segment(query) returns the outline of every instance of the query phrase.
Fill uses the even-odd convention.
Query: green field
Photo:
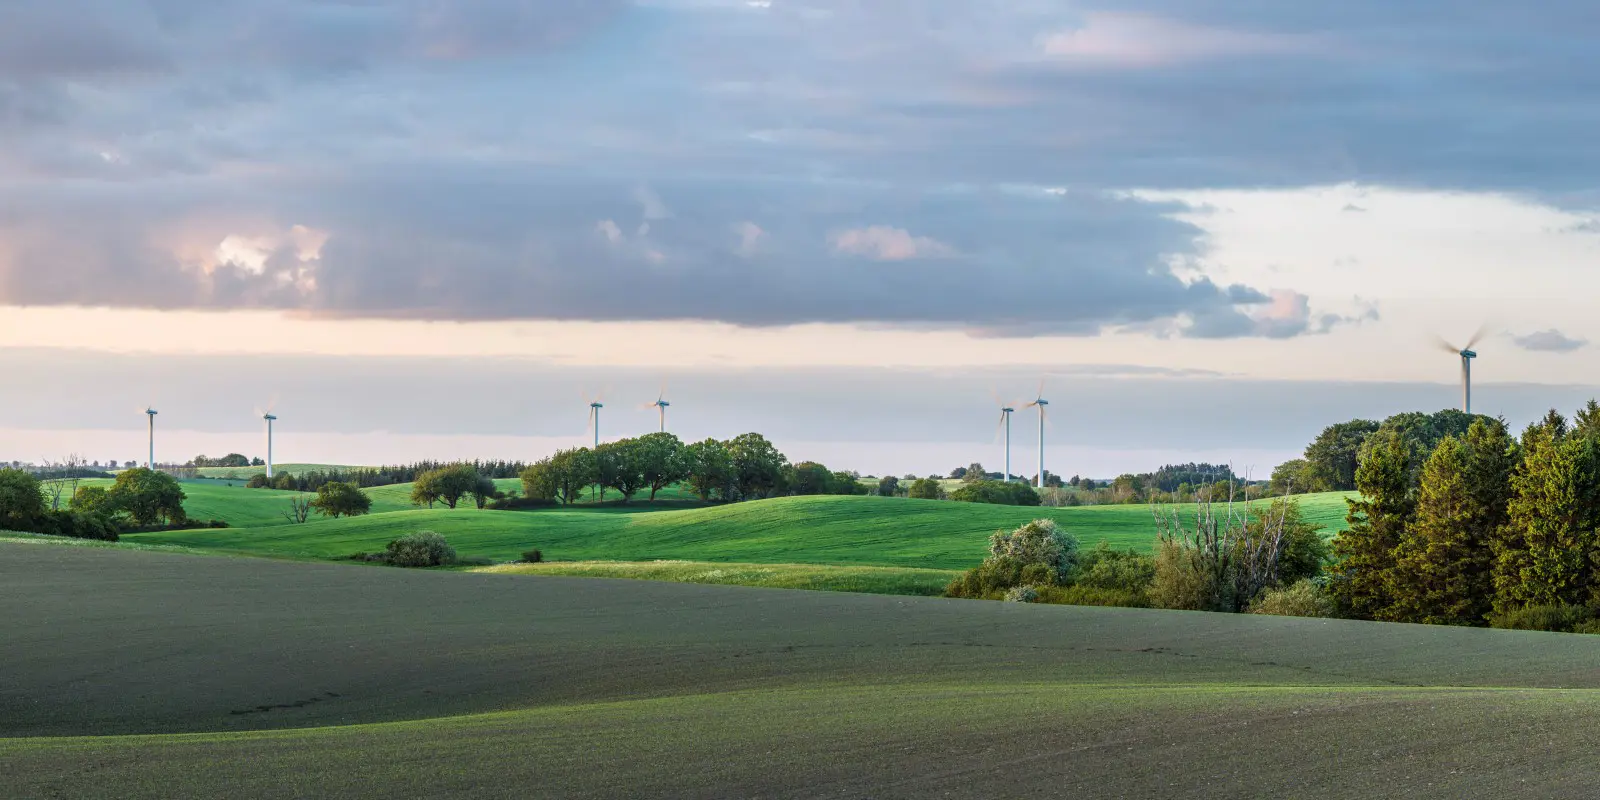
[[[540,548],[549,560],[649,561],[662,559],[723,562],[891,566],[948,570],[969,568],[985,557],[988,534],[1042,517],[1052,517],[1089,547],[1104,539],[1116,547],[1149,548],[1157,535],[1149,506],[1104,506],[1069,508],[1023,508],[895,498],[822,496],[786,498],[685,510],[653,510],[617,506],[513,512],[469,510],[418,509],[294,525],[273,521],[270,526],[131,535],[128,539],[242,553],[300,558],[338,558],[357,552],[381,551],[387,542],[413,530],[434,530],[446,536],[461,556],[511,561],[527,549]],[[1302,502],[1306,517],[1335,529],[1343,528],[1344,494],[1307,495]],[[409,494],[408,484],[372,490],[377,511],[379,498],[396,503]]]
[[[0,664],[0,769],[7,798],[86,797],[1091,797],[1576,797],[1592,792],[1600,637],[1131,609],[1087,608],[630,581],[439,572],[0,542]]]

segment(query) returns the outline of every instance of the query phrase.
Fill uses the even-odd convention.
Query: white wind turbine
[[[1438,344],[1443,350],[1458,355],[1461,360],[1462,402],[1462,412],[1471,414],[1471,364],[1478,354],[1472,349],[1483,336],[1487,329],[1487,325],[1479,329],[1467,343],[1465,347],[1458,348],[1442,338],[1438,338]]]
[[[1037,407],[1039,415],[1038,426],[1038,462],[1037,487],[1043,489],[1045,477],[1044,454],[1044,447],[1045,431],[1047,420],[1045,411],[1050,402],[1043,398],[1042,393],[1044,383],[1041,379],[1034,401],[1028,403],[1026,407]]]
[[[996,432],[998,436],[1003,430],[1004,438],[1004,481],[1009,482],[1011,478],[1010,468],[1011,456],[1011,443],[1010,439],[1011,417],[1015,410],[1015,404],[1005,402],[999,399],[998,393],[995,398],[1000,407],[1000,419]]]
[[[256,412],[266,423],[266,476],[270,479],[274,476],[273,465],[273,422],[278,419],[273,413],[277,400],[275,396],[269,403],[265,411],[257,407]]]
[[[144,411],[148,418],[149,444],[147,468],[154,470],[154,447],[153,442],[154,422],[158,412],[147,405]]]
[[[604,408],[603,399],[605,392],[602,391],[592,399],[586,398],[587,403],[589,407],[588,426],[588,430],[593,433],[593,445],[597,450],[600,440],[600,435],[598,427],[599,415],[600,410]]]
[[[664,399],[666,384],[665,380],[663,382],[656,401],[640,406],[641,410],[646,409],[654,408],[658,411],[659,417],[659,431],[665,433],[665,418],[666,410],[672,404]]]

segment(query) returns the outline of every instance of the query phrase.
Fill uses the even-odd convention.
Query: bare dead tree
[[[290,499],[291,509],[284,511],[284,516],[290,523],[295,524],[306,523],[312,511],[313,495],[299,493]]]
[[[1208,494],[1198,497],[1192,513],[1193,524],[1186,524],[1184,512],[1174,500],[1166,505],[1151,504],[1162,546],[1179,549],[1187,567],[1202,574],[1209,589],[1210,598],[1203,604],[1216,609],[1240,611],[1266,589],[1280,584],[1280,564],[1287,533],[1288,499],[1273,500],[1264,507],[1247,498],[1230,478],[1227,499],[1219,502]]]

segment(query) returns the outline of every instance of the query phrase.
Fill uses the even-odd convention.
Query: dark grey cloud
[[[1511,192],[1589,203],[1600,162],[1600,104],[1592,103],[1600,22],[1588,3],[1552,1],[1535,12],[1482,0],[1454,4],[1359,2],[1320,5],[1161,0],[1081,6],[1030,0],[784,0],[766,8],[709,0],[370,0],[330,3],[307,0],[13,0],[0,36],[0,294],[0,301],[180,307],[286,307],[326,314],[427,318],[714,319],[750,324],[831,321],[956,325],[997,333],[1090,332],[1123,325],[1209,337],[1310,335],[1360,319],[1327,315],[1316,299],[1278,308],[1268,288],[1179,281],[1173,267],[1203,254],[1194,229],[1169,218],[1172,207],[1117,198],[1127,188],[1298,186],[1336,181]],[[173,259],[172,238],[184,238],[189,254],[265,230],[272,239],[261,270],[203,270]],[[296,224],[328,233],[316,265],[301,262],[283,233]],[[640,186],[657,193],[673,214],[646,220],[635,197]]]
[[[1256,319],[1273,299],[1254,288],[1178,278],[1166,262],[1196,253],[1198,230],[1169,216],[1176,206],[1091,193],[1059,195],[968,189],[912,194],[879,186],[771,180],[671,180],[643,186],[589,175],[444,166],[414,174],[350,175],[331,181],[187,185],[146,200],[139,184],[85,192],[36,191],[0,198],[0,233],[13,241],[10,263],[0,261],[0,298],[22,304],[107,304],[156,308],[245,307],[296,309],[324,315],[442,319],[719,320],[755,326],[861,321],[967,327],[988,332],[1089,334],[1122,325],[1211,338],[1312,333],[1303,298],[1293,315]],[[159,242],[195,244],[203,257],[229,234],[257,242],[255,260],[209,264]],[[314,259],[290,229],[297,225],[328,233]],[[75,235],[75,220],[87,213],[97,222]]]
[[[1525,350],[1536,352],[1569,353],[1583,348],[1588,345],[1588,340],[1567,336],[1556,328],[1522,335],[1510,335],[1510,339],[1519,347]]]

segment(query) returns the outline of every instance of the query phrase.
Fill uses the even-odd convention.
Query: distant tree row
[[[870,492],[855,473],[836,472],[812,461],[793,464],[762,435],[750,432],[726,441],[712,439],[686,444],[670,433],[657,433],[586,448],[565,449],[529,466],[521,475],[524,496],[531,500],[572,504],[588,493],[603,501],[613,492],[624,503],[645,492],[653,502],[662,489],[680,482],[704,502],[732,502],[785,495],[866,494]]]
[[[182,505],[185,495],[177,481],[169,475],[148,469],[136,468],[120,472],[110,489],[96,486],[78,487],[72,496],[67,508],[52,506],[47,486],[31,473],[15,468],[0,469],[0,529],[92,539],[117,540],[119,531],[138,528],[181,527],[190,523]]]
[[[309,470],[296,475],[277,470],[270,480],[263,471],[248,478],[247,486],[254,488],[267,488],[315,493],[324,483],[335,482],[345,483],[360,488],[368,488],[414,482],[424,473],[458,465],[470,466],[477,474],[491,480],[517,478],[527,466],[526,462],[501,460],[475,461],[468,462],[419,461],[411,464],[347,469],[327,469]]]
[[[1328,426],[1307,447],[1302,458],[1286,462],[1275,469],[1271,477],[1271,488],[1276,495],[1286,491],[1301,492],[1350,491],[1357,489],[1356,471],[1368,444],[1379,432],[1397,435],[1405,441],[1412,465],[1407,479],[1414,488],[1419,484],[1422,466],[1433,449],[1446,437],[1463,438],[1474,422],[1491,418],[1467,414],[1456,409],[1446,409],[1435,413],[1408,412],[1394,415],[1380,423],[1371,420],[1357,419]],[[1599,413],[1586,410],[1579,415]]]
[[[265,462],[259,457],[253,459],[238,453],[231,453],[223,457],[214,459],[198,454],[185,465],[200,468],[223,468],[234,467],[238,468],[256,466],[265,466]]]

